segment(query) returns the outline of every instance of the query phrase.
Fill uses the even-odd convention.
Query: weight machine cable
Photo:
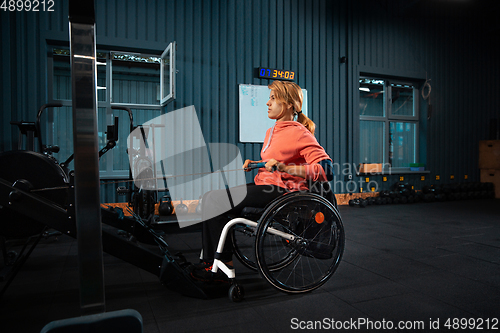
[[[128,207],[126,207],[127,211],[132,215],[136,222],[137,222],[143,227],[149,231],[154,237],[155,241],[159,247],[163,254],[169,253],[168,252],[168,245],[164,238],[153,229],[148,226],[139,215],[138,215],[132,210]]]
[[[163,180],[166,182],[167,179],[171,179],[180,177],[195,176],[212,174],[229,172],[241,171],[245,169],[238,168],[240,169],[224,170],[220,170],[212,172],[208,172],[188,174],[179,175],[171,176],[167,176],[148,178],[142,178],[138,180],[121,180],[106,182],[101,182],[100,185],[106,185],[124,183],[129,183],[137,181],[158,180]],[[68,189],[71,186],[66,186],[52,187],[48,188],[34,189],[30,190],[30,192],[38,192],[54,190]]]

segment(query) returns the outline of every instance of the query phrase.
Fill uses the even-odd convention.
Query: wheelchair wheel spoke
[[[344,240],[342,223],[339,214],[331,204],[320,196],[311,194],[299,194],[295,195],[289,195],[264,212],[258,227],[256,245],[256,255],[258,267],[264,277],[276,288],[283,291],[293,293],[314,290],[326,282],[334,273],[338,265],[343,252]],[[270,228],[295,236],[295,240],[287,240],[278,235],[268,232]]]

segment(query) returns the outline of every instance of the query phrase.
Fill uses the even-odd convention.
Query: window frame
[[[159,57],[161,56],[147,53],[142,53],[122,51],[98,50],[96,53],[102,53],[106,54],[106,86],[104,90],[106,91],[106,97],[104,101],[97,101],[97,112],[101,109],[106,109],[106,124],[114,124],[114,116],[120,116],[120,121],[128,121],[128,115],[124,116],[121,111],[116,111],[111,108],[113,106],[124,106],[131,109],[150,110],[156,110],[161,111],[163,107],[160,100],[157,104],[143,104],[112,102],[112,54],[115,53],[133,55],[137,55],[145,57]],[[47,91],[49,103],[60,103],[64,106],[72,108],[72,99],[60,99],[54,98],[54,59],[53,61],[54,50],[59,49],[69,50],[69,46],[52,45],[48,45],[47,50]],[[114,161],[114,148],[106,153],[106,166],[104,170],[100,170],[100,179],[129,179],[129,170],[118,170],[113,169]],[[54,141],[53,131],[47,129],[47,134],[44,139],[45,143]],[[97,77],[97,65],[96,67],[96,79]]]
[[[160,105],[164,106],[176,98],[176,42],[174,41],[169,44],[160,57]],[[170,80],[169,83],[169,93],[164,97],[164,88],[165,66],[165,59],[169,57],[169,68],[168,68]]]
[[[370,161],[372,163],[382,163],[384,167],[382,173],[418,173],[414,171],[410,171],[410,167],[393,167],[391,163],[390,136],[390,124],[399,122],[415,124],[415,151],[414,149],[415,162],[421,161],[420,150],[420,139],[421,133],[420,118],[420,98],[421,84],[420,79],[393,77],[386,75],[379,75],[371,73],[359,72],[356,82],[356,100],[359,101],[355,104],[357,109],[357,135],[356,160],[358,160],[358,164],[362,163],[360,153],[361,146],[360,127],[361,121],[376,121],[384,123],[384,139],[383,150],[384,152],[383,161],[378,162]],[[361,115],[359,104],[360,98],[359,91],[361,86],[359,81],[363,79],[384,80],[384,102],[383,106],[384,110],[383,116],[371,116]],[[413,87],[413,107],[414,115],[410,116],[406,115],[394,115],[392,107],[392,84],[401,85],[409,85]]]
[[[133,55],[141,57],[152,57],[159,58],[160,56],[158,55],[142,53],[131,52],[119,51],[109,51],[108,55],[109,79],[109,92],[107,100],[110,100],[110,104],[113,105],[125,106],[130,108],[151,109],[158,109],[162,107],[161,102],[161,94],[159,99],[157,104],[147,104],[137,103],[115,102],[113,100],[113,55]],[[160,66],[160,87],[161,85],[161,63]]]

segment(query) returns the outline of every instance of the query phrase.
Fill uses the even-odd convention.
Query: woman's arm
[[[277,170],[283,172],[285,172],[291,175],[296,176],[303,178],[306,178],[306,168],[305,166],[295,165],[285,165],[285,164],[274,159],[270,159],[266,164],[265,167],[267,171],[271,172],[273,171],[273,167],[276,166]]]
[[[266,170],[272,172],[275,165],[278,171],[285,172],[291,175],[300,177],[306,179],[306,178],[314,180],[329,181],[333,180],[333,169],[332,164],[330,160],[323,160],[316,164],[312,165],[287,165],[274,159],[272,159],[267,162],[265,166]]]

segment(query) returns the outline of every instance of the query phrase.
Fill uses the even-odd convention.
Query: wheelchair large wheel
[[[257,228],[246,225],[234,225],[230,232],[234,253],[238,260],[246,267],[252,270],[256,271],[258,270],[255,253],[255,244],[256,240],[255,236]],[[276,258],[277,260],[274,262],[269,261],[267,264],[268,269],[271,271],[279,270],[291,263],[298,254],[292,247],[289,251]]]
[[[256,234],[255,254],[258,268],[263,277],[276,289],[289,293],[299,293],[311,291],[321,286],[333,275],[339,264],[343,253],[345,241],[344,230],[340,216],[336,208],[327,200],[317,194],[307,193],[293,193],[280,198],[267,208],[260,220]],[[275,269],[277,262],[287,263],[279,269]]]

